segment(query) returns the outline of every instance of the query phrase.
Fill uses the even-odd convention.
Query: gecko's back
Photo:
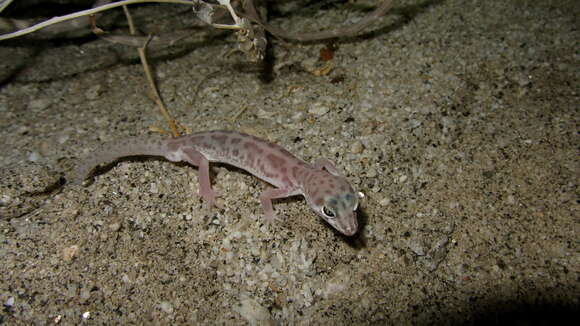
[[[279,145],[269,142],[247,134],[229,131],[218,130],[214,131],[196,133],[173,139],[167,140],[167,151],[176,155],[167,159],[174,161],[185,160],[190,162],[192,158],[182,157],[187,155],[186,150],[193,149],[200,152],[208,161],[226,163],[245,170],[275,186],[280,187],[296,186],[300,184],[300,176],[307,170],[311,169],[308,164],[298,158]]]

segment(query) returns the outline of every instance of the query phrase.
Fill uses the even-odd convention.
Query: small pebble
[[[115,223],[111,223],[109,226],[109,230],[113,232],[116,232],[120,230],[121,226],[121,224],[116,222]]]
[[[36,152],[33,152],[29,154],[28,160],[32,162],[37,162],[40,158],[40,154]]]
[[[390,198],[384,198],[379,201],[379,205],[384,206],[386,206],[390,205],[391,201]]]
[[[355,141],[351,146],[351,152],[355,154],[359,154],[363,152],[364,150],[364,145],[359,141]]]
[[[37,110],[40,111],[45,109],[51,104],[51,100],[48,98],[42,98],[40,99],[36,99],[29,102],[29,108],[33,110]]]
[[[304,118],[304,113],[302,111],[298,111],[294,113],[291,118],[296,121],[302,121]]]
[[[322,103],[318,102],[319,103],[315,103],[309,110],[309,113],[313,114],[317,116],[321,116],[329,112],[330,110],[327,106]]]
[[[377,169],[372,168],[368,168],[370,169],[367,169],[366,174],[367,177],[372,178],[376,177],[378,174],[376,170]]]
[[[273,324],[269,310],[262,306],[256,301],[246,295],[242,295],[241,299],[238,306],[234,306],[233,310],[240,314],[244,319],[250,323],[250,325],[268,325]]]
[[[94,100],[98,98],[102,93],[102,86],[100,85],[94,85],[88,89],[85,93],[85,97],[89,100]]]
[[[167,301],[162,301],[159,306],[164,312],[169,314],[173,313],[173,307],[171,303]]]
[[[79,248],[77,245],[74,245],[63,249],[62,252],[63,258],[65,262],[69,262],[73,260],[77,255]]]

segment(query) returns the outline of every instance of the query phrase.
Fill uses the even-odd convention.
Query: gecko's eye
[[[336,216],[333,210],[327,207],[328,206],[323,206],[322,209],[323,214],[327,217],[330,218],[334,218]]]

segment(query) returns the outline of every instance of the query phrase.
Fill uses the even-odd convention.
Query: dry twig
[[[178,137],[180,134],[174,121],[169,114],[167,109],[164,104],[157,87],[150,69],[146,55],[146,50],[148,43],[148,41],[143,44],[143,46],[137,49],[150,89],[154,102],[156,103],[161,113],[167,122],[173,136],[174,137]],[[136,30],[134,26],[133,21],[127,6],[123,6],[123,9],[128,21],[131,35],[136,35]]]
[[[64,16],[58,16],[43,22],[18,30],[14,32],[0,35],[0,41],[3,40],[19,37],[39,30],[47,27],[53,25],[86,16],[95,14],[104,11],[115,8],[132,4],[143,3],[167,3],[186,4],[191,5],[193,1],[187,0],[124,0],[117,2],[111,3],[85,10],[80,11]]]

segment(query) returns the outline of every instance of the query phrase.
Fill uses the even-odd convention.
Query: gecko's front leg
[[[263,208],[265,217],[267,224],[273,224],[277,218],[273,208],[272,201],[274,199],[284,198],[292,196],[299,194],[299,190],[294,188],[271,188],[264,191],[260,196],[260,201]]]
[[[210,177],[210,172],[209,161],[203,154],[196,150],[192,148],[186,148],[181,151],[183,151],[182,160],[187,162],[198,167],[198,175],[199,189],[198,193],[203,199],[207,203],[208,208],[212,208],[215,204],[218,194],[212,189]]]

